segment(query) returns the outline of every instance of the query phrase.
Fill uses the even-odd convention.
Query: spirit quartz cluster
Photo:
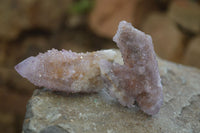
[[[52,90],[63,91],[68,93],[85,92],[97,92],[104,88],[109,94],[123,105],[131,108],[136,102],[142,111],[150,115],[155,115],[159,110],[163,101],[163,95],[161,82],[156,58],[151,37],[136,29],[129,23],[125,21],[121,21],[116,34],[113,39],[116,42],[121,54],[116,50],[104,50],[93,52],[81,53],[77,53],[65,50],[59,51],[55,49],[50,50],[45,53],[41,53],[35,57],[30,57],[15,66],[16,71],[22,76],[37,86],[45,87]]]

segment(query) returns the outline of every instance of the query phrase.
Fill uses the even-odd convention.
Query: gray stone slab
[[[164,92],[164,102],[158,114],[152,117],[145,114],[136,107],[130,108],[123,107],[118,103],[107,97],[104,93],[84,94],[68,94],[51,92],[45,89],[41,90],[35,90],[35,91],[27,106],[27,111],[23,127],[23,133],[34,133],[39,132],[44,133],[48,132],[65,133],[199,133],[200,131],[200,70],[193,68],[167,62],[159,59],[159,66]]]

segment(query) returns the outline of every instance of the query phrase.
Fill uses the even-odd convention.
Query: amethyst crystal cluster
[[[152,115],[156,114],[158,112],[163,101],[162,87],[159,73],[158,68],[156,57],[153,46],[151,37],[140,31],[136,29],[129,23],[124,21],[120,22],[118,30],[116,34],[113,39],[117,44],[123,57],[124,65],[120,65],[115,63],[111,65],[110,71],[104,73],[105,77],[108,82],[109,91],[113,97],[117,98],[120,103],[125,106],[131,107],[136,101],[141,109],[146,113]],[[104,61],[104,63],[110,64],[110,62]],[[101,67],[102,71],[105,68]],[[102,65],[103,67],[107,65]]]
[[[115,50],[103,50],[94,52],[82,53],[77,53],[64,50],[60,51],[53,49],[43,54],[40,54],[35,57],[30,57],[15,66],[16,71],[25,78],[37,86],[41,86],[53,90],[63,91],[68,93],[83,92],[97,92],[104,88],[107,90],[111,97],[112,97],[119,101],[122,105],[130,107],[137,103],[141,110],[150,115],[158,113],[163,101],[163,95],[161,82],[156,58],[151,37],[136,29],[129,23],[121,21],[117,32],[113,39],[117,44],[120,50],[121,54]]]

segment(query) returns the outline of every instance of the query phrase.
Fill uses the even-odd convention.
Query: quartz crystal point
[[[93,52],[81,53],[77,53],[65,50],[59,51],[55,49],[50,50],[45,53],[41,53],[34,57],[30,57],[15,66],[16,71],[22,76],[37,86],[44,87],[53,90],[62,91],[71,93],[82,92],[96,92],[104,88],[109,93],[111,97],[116,99],[124,106],[132,107],[135,103],[146,113],[150,115],[156,114],[159,110],[163,101],[163,96],[161,82],[158,67],[151,37],[136,29],[129,23],[121,21],[117,32],[113,39],[117,44],[120,50],[121,54],[115,50],[104,50]]]
[[[104,59],[110,62],[114,61],[115,57],[118,57],[117,53],[113,50],[104,50],[93,52],[81,53],[77,53],[65,50],[59,51],[55,49],[52,49],[43,54],[41,53],[35,57],[30,57],[26,59],[17,65],[15,67],[16,71],[22,76],[26,78],[36,86],[45,87],[52,90],[70,92],[70,93],[81,92],[96,92],[103,88],[103,83],[100,72],[99,65],[99,60]]]
[[[124,21],[121,21],[119,25],[118,30],[116,34],[113,39],[117,44],[121,52],[124,63],[124,65],[120,65],[115,63],[111,64],[110,62],[106,61],[101,61],[101,71],[105,79],[107,86],[111,96],[117,99],[122,105],[130,107],[136,102],[141,109],[146,113],[150,115],[154,115],[154,114],[158,113],[163,101],[163,95],[161,81],[158,68],[156,57],[153,46],[152,40],[150,36],[134,28],[131,24]],[[109,65],[110,69],[106,69]]]

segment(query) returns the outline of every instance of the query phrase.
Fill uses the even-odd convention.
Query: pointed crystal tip
[[[30,57],[26,59],[18,64],[14,67],[17,72],[23,77],[26,77],[28,73],[30,73],[32,70],[33,65],[35,62],[35,58],[34,57]]]

